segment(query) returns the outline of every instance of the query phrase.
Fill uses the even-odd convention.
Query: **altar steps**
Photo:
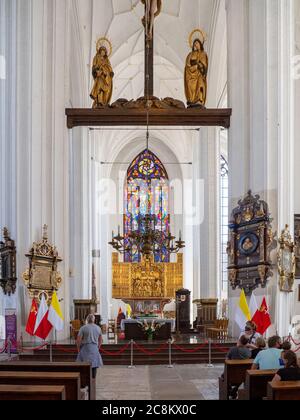
[[[207,343],[200,348],[201,344],[175,343],[182,349],[177,349],[172,346],[172,363],[181,364],[207,364],[209,361],[209,348]],[[125,344],[107,344],[103,345],[104,354],[102,354],[104,365],[130,365],[131,359],[130,348],[127,348],[122,354],[115,355],[123,349]],[[169,351],[168,347],[163,349],[157,354],[148,355],[135,348],[133,354],[133,365],[169,365]],[[58,348],[53,347],[52,356],[54,362],[67,361],[75,361],[77,354],[76,347],[70,344],[61,346]],[[226,355],[230,347],[236,345],[236,343],[213,343],[211,353],[211,362],[215,364],[220,364],[224,363]],[[29,353],[23,353],[19,355],[20,360],[34,361],[50,361],[50,350],[48,348],[44,350],[40,350]],[[162,347],[164,343],[140,343],[136,343],[146,352],[153,353]],[[110,355],[106,352],[115,354]],[[182,351],[183,348],[186,352]]]

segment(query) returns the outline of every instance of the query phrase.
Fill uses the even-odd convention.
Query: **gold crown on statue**
[[[105,48],[107,52],[107,56],[110,57],[112,53],[112,45],[110,41],[105,37],[100,37],[96,43],[96,47],[97,53],[101,47]]]

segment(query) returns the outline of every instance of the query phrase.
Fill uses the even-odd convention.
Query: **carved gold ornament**
[[[43,237],[41,242],[34,242],[29,252],[26,256],[29,260],[29,266],[23,274],[22,277],[28,291],[30,297],[36,299],[39,303],[43,294],[49,304],[51,300],[53,292],[58,290],[62,282],[62,276],[57,270],[57,264],[63,260],[58,255],[56,247],[48,243],[47,225],[44,225],[43,230]]]
[[[118,253],[112,253],[112,269],[113,273],[112,284],[112,297],[116,299],[159,299],[157,300],[174,298],[176,291],[183,287],[183,254],[177,254],[177,263],[154,263],[153,257],[149,259],[143,258],[140,263],[125,263],[119,262]]]
[[[280,291],[289,293],[293,292],[293,288],[295,280],[296,264],[295,254],[294,250],[295,246],[290,233],[288,224],[286,225],[284,230],[283,230],[279,239],[279,247],[277,259],[278,264],[279,280],[279,285]]]
[[[111,42],[105,37],[100,37],[102,38],[99,38],[96,44],[96,47],[97,53],[101,47],[104,47],[106,49],[108,58],[110,58],[112,54],[112,50],[113,50]]]
[[[189,36],[189,44],[191,49],[193,48],[193,44],[196,39],[199,39],[203,45],[206,42],[207,38],[207,36],[205,32],[200,29],[194,29]],[[194,35],[198,34],[197,35],[197,36]]]

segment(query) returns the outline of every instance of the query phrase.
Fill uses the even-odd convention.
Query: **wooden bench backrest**
[[[225,360],[224,381],[229,385],[238,385],[244,382],[246,377],[246,373],[251,367],[253,363],[253,360],[248,359],[246,360]]]
[[[4,401],[13,400],[20,400],[18,401],[27,400],[64,400],[66,399],[64,386],[46,386],[38,385],[40,386],[17,385],[0,385],[0,400]]]
[[[3,385],[7,384],[8,385],[56,385],[65,386],[66,396],[66,400],[80,400],[81,393],[80,392],[80,373],[78,372],[71,373],[61,372],[20,372],[4,371],[0,371],[0,384]]]
[[[276,382],[270,383],[269,381],[267,388],[267,395],[269,400],[300,400],[300,381],[291,381],[289,382]]]
[[[52,363],[48,362],[24,361],[14,361],[10,362],[0,363],[0,371],[15,371],[48,372],[80,372],[81,386],[83,388],[88,386],[90,399],[94,399],[94,390],[92,376],[91,363],[63,362],[56,362]]]
[[[278,370],[249,370],[246,372],[245,389],[245,400],[257,400],[267,396],[267,388],[268,382],[272,381],[273,378]]]

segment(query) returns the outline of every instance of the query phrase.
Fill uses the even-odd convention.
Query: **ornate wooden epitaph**
[[[227,249],[229,265],[228,268],[229,279],[231,286],[234,290],[237,288],[244,289],[246,294],[249,294],[260,285],[262,288],[266,287],[268,278],[272,276],[272,266],[270,256],[271,250],[275,248],[276,244],[272,230],[268,205],[265,201],[261,200],[259,195],[253,196],[250,190],[245,198],[239,201],[237,207],[233,210],[229,226],[230,232],[230,238]]]

